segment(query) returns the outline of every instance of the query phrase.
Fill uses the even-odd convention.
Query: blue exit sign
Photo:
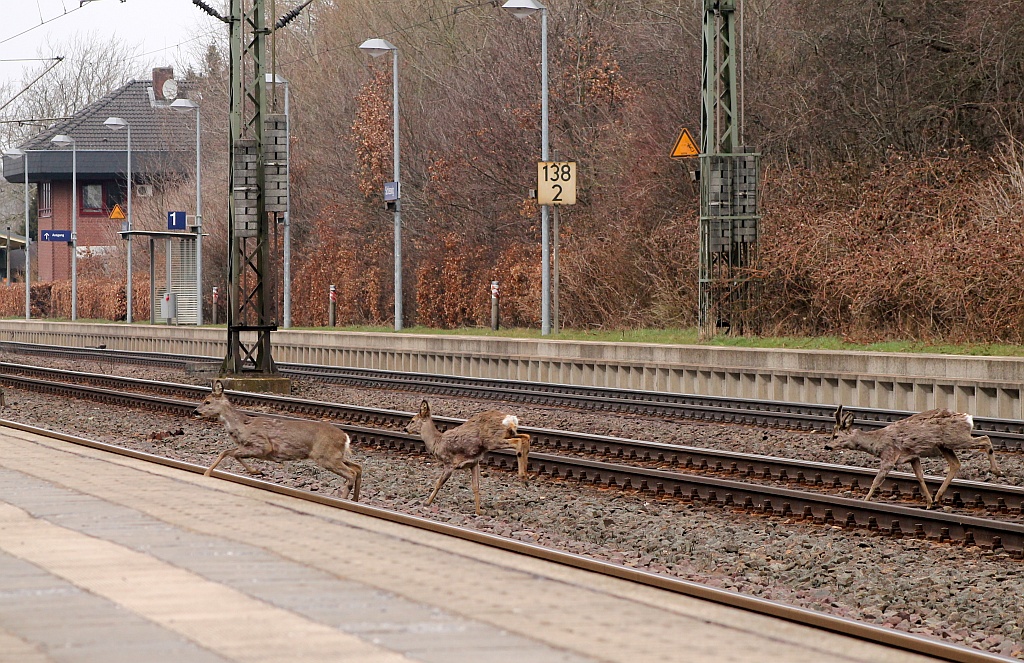
[[[168,230],[186,230],[186,212],[182,211],[172,211],[167,213],[167,223]]]
[[[72,234],[70,230],[40,230],[40,237],[41,241],[57,241],[68,242],[72,241]]]

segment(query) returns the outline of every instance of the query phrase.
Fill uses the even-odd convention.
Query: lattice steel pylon
[[[702,101],[700,175],[701,200],[699,230],[699,301],[698,322],[700,338],[707,339],[722,331],[741,333],[751,328],[755,293],[749,274],[756,261],[759,218],[758,193],[759,155],[741,144],[741,104],[737,80],[739,65],[737,0],[704,0],[702,72]]]
[[[267,112],[266,83],[266,41],[269,33],[265,21],[264,0],[230,0],[230,135],[231,157],[229,167],[229,279],[227,310],[228,350],[221,369],[221,375],[239,375],[245,373],[272,374],[277,371],[272,357],[270,333],[278,328],[272,312],[273,296],[270,277],[270,225],[264,202],[265,181],[263,151],[264,118]],[[255,334],[255,342],[246,343],[241,336],[247,332]]]
[[[230,0],[230,14],[224,17],[203,0],[191,0],[203,11],[229,25],[230,67],[229,101],[230,105],[229,218],[229,284],[227,302],[228,351],[221,367],[221,376],[273,375],[277,372],[272,356],[270,333],[276,329],[271,261],[270,215],[285,212],[289,195],[287,181],[287,117],[269,114],[266,90],[268,80],[266,62],[268,37],[297,17],[314,0],[306,0],[282,16],[271,26],[266,25],[265,0]],[[255,341],[247,343],[242,338],[243,333],[255,334]],[[272,16],[276,0],[270,0]],[[275,189],[268,193],[268,182]]]

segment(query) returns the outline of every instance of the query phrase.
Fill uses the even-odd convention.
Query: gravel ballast
[[[428,456],[355,447],[352,457],[364,467],[362,500],[366,503],[773,600],[942,639],[1024,660],[1024,564],[1003,553],[910,539],[895,540],[868,533],[756,515],[536,476],[522,484],[511,471],[483,468],[481,485],[483,516],[475,516],[468,472],[458,470],[429,507],[422,505],[439,472],[439,464]],[[737,426],[702,424],[456,398],[429,397],[434,415],[464,418],[487,408],[517,413],[523,426],[562,429],[680,444],[875,467],[876,460],[854,451],[824,452],[825,435]],[[5,418],[204,465],[231,444],[221,424],[136,410],[126,417],[126,409],[6,388]],[[413,393],[355,389],[303,380],[294,382],[292,396],[414,412],[423,398]],[[179,371],[117,364],[40,359],[8,354],[4,361],[194,384],[209,383]],[[307,490],[333,493],[340,486],[336,476],[308,462],[277,464],[255,460],[268,479]],[[1005,475],[998,482],[1024,486],[1024,454],[996,453]],[[962,454],[961,479],[990,480],[984,453]],[[925,460],[927,474],[945,474],[944,462]],[[219,469],[243,474],[242,468],[229,458]]]

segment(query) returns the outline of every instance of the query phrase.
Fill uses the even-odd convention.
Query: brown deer
[[[431,504],[441,488],[456,469],[471,468],[476,514],[481,516],[479,484],[480,472],[479,463],[486,452],[505,448],[514,447],[517,455],[519,477],[526,480],[531,435],[517,433],[518,416],[494,410],[478,413],[459,426],[440,433],[434,424],[428,403],[424,399],[419,411],[405,428],[408,433],[421,435],[428,451],[441,461],[443,470],[425,504]]]
[[[234,408],[225,395],[220,381],[215,381],[211,393],[194,411],[195,416],[210,419],[219,419],[225,426],[229,435],[238,447],[223,451],[204,473],[208,477],[225,457],[233,457],[251,474],[262,474],[245,462],[245,458],[264,459],[277,462],[308,459],[342,477],[344,481],[342,496],[347,499],[351,486],[353,502],[359,499],[362,469],[360,465],[346,458],[349,452],[350,439],[347,433],[326,422],[276,419],[248,415]]]
[[[953,412],[947,409],[934,409],[918,413],[877,430],[865,431],[852,429],[854,416],[840,405],[836,411],[832,437],[825,449],[850,449],[865,452],[881,459],[881,466],[871,485],[866,499],[870,500],[876,490],[896,464],[910,462],[929,507],[940,500],[961,466],[956,450],[981,449],[988,454],[991,472],[998,477],[1003,475],[996,462],[991,442],[988,436],[972,437],[973,417],[969,414]],[[948,474],[933,498],[925,484],[920,458],[941,456],[948,462]]]

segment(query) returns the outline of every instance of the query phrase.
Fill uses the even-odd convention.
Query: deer
[[[343,478],[344,482],[341,493],[343,498],[348,499],[351,487],[353,501],[359,501],[362,470],[361,465],[347,458],[350,448],[350,436],[327,422],[277,419],[249,415],[235,409],[224,393],[220,380],[214,382],[211,392],[194,411],[194,415],[201,418],[221,421],[237,448],[222,451],[203,475],[209,477],[215,468],[227,457],[235,458],[251,475],[263,474],[245,462],[246,457],[279,462],[308,459]]]
[[[485,453],[498,449],[515,448],[518,462],[518,474],[521,479],[526,480],[531,436],[518,433],[518,416],[495,410],[478,413],[459,426],[440,433],[435,426],[428,402],[423,400],[419,410],[406,427],[408,433],[421,435],[428,451],[442,463],[442,472],[425,504],[429,506],[456,469],[470,468],[471,472],[476,514],[481,515],[479,483],[480,475],[480,462]]]
[[[854,416],[840,405],[835,413],[835,422],[830,441],[824,445],[825,450],[846,449],[861,451],[881,459],[881,466],[870,487],[866,499],[870,498],[896,464],[910,463],[926,500],[928,509],[941,502],[942,497],[961,466],[957,450],[980,449],[987,453],[992,475],[999,476],[1004,475],[996,463],[992,444],[988,436],[972,437],[973,418],[970,414],[954,412],[947,409],[934,409],[918,413],[877,430],[867,431],[852,428]],[[948,464],[948,474],[933,498],[925,482],[920,458],[942,456]]]

